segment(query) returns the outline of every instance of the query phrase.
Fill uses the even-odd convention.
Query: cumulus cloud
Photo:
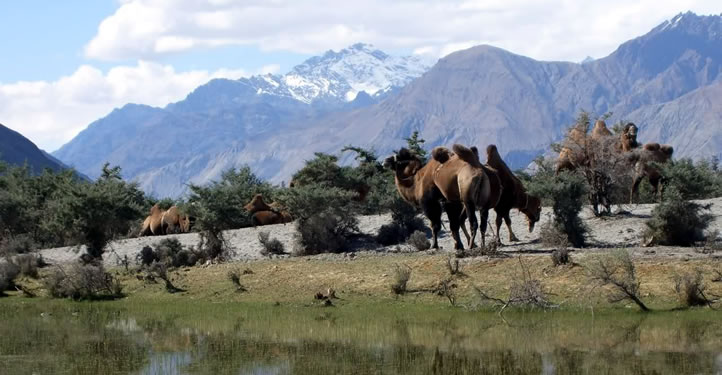
[[[338,49],[357,42],[370,42],[383,49],[408,48],[442,56],[476,42],[487,43],[538,59],[578,61],[588,55],[600,57],[609,53],[621,42],[644,33],[656,25],[682,11],[690,10],[705,14],[721,11],[718,0],[690,0],[681,5],[678,1],[662,0],[611,0],[583,1],[553,0],[541,2],[534,0],[417,0],[342,2],[327,0],[298,1],[288,0],[123,0],[118,10],[100,23],[97,33],[87,45],[85,51],[87,56],[104,60],[135,58],[152,59],[160,55],[201,48],[226,45],[253,45],[265,50],[280,50],[314,54],[329,49]]]
[[[247,75],[245,71],[223,69],[212,72],[200,70],[196,71],[176,72],[173,67],[140,60],[135,66],[117,66],[105,73],[94,67],[87,65],[82,65],[72,74],[51,82],[46,81],[20,82],[5,84],[0,83],[0,122],[26,136],[42,148],[51,151],[68,141],[91,122],[107,114],[114,108],[130,103],[140,103],[155,106],[162,106],[182,99],[195,88],[214,78],[227,78],[236,79]]]

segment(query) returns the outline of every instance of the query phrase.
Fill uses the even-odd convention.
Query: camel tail
[[[438,162],[443,164],[444,163],[449,160],[451,156],[451,152],[448,148],[439,146],[440,147],[435,147],[432,151],[432,158]]]
[[[468,163],[473,166],[477,167],[481,167],[481,164],[477,155],[473,151],[473,150],[464,146],[456,143],[453,147],[453,150],[457,155],[460,159]]]

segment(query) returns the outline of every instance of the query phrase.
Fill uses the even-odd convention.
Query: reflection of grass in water
[[[51,374],[67,369],[77,372],[107,373],[114,369],[121,373],[136,371],[147,361],[148,347],[157,352],[188,352],[192,358],[186,369],[194,373],[222,373],[263,368],[295,373],[408,373],[447,372],[476,373],[481,367],[491,373],[540,373],[546,366],[553,366],[559,373],[594,372],[633,373],[636,368],[665,373],[712,372],[715,354],[721,350],[722,328],[717,324],[718,312],[705,310],[653,313],[645,317],[633,312],[597,312],[593,319],[590,314],[570,311],[538,313],[508,312],[503,322],[492,312],[473,312],[405,303],[348,303],[332,309],[313,307],[234,303],[189,303],[180,299],[174,302],[120,301],[105,303],[72,303],[64,301],[5,299],[0,314],[0,367],[24,372],[28,358],[37,358],[29,369]]]

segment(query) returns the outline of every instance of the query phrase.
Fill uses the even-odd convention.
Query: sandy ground
[[[604,218],[595,218],[589,208],[585,208],[581,216],[590,229],[589,248],[574,250],[578,252],[603,251],[610,248],[627,247],[635,257],[655,257],[698,258],[711,256],[693,248],[663,247],[641,247],[642,235],[654,205],[650,204],[622,206],[626,213]],[[268,231],[272,237],[278,238],[290,252],[293,248],[295,229],[291,223],[252,228],[245,228],[224,232],[234,252],[234,260],[250,260],[263,258],[260,253],[261,247],[258,238],[259,231]],[[525,216],[516,210],[512,212],[513,229],[520,241],[509,244],[507,228],[502,224],[501,237],[505,245],[499,250],[513,254],[548,254],[552,249],[541,245],[538,240],[539,229],[543,223],[551,219],[551,208],[544,207],[541,219],[533,233],[528,232]],[[111,244],[104,259],[107,265],[117,265],[122,258],[126,256],[133,261],[140,250],[145,246],[152,246],[165,237],[156,236],[127,239],[116,241]],[[333,259],[339,257],[360,256],[370,256],[414,251],[407,245],[383,247],[373,244],[367,244],[353,253],[320,255],[316,257]],[[52,263],[64,263],[78,258],[83,249],[66,247],[42,250],[43,257]],[[374,235],[379,227],[392,221],[389,215],[360,216],[360,229],[364,234]],[[712,204],[711,211],[715,220],[709,229],[722,231],[722,197],[699,202]],[[453,253],[453,241],[448,230],[443,230],[439,242],[441,252]],[[196,233],[166,236],[175,237],[185,246],[195,246],[199,239]],[[443,228],[449,229],[446,220]],[[495,214],[491,212],[490,217],[494,218]],[[615,206],[615,211],[621,209]]]

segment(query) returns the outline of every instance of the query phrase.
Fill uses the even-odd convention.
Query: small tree
[[[427,152],[422,146],[425,142],[425,140],[419,137],[419,131],[415,130],[409,138],[403,138],[407,143],[407,148],[414,154],[420,158],[424,163],[427,159]]]
[[[613,303],[619,302],[625,300],[630,300],[639,306],[642,311],[650,311],[647,307],[641,300],[639,292],[640,283],[637,279],[635,266],[628,251],[622,249],[618,249],[609,254],[598,255],[593,257],[586,266],[588,277],[590,281],[598,286],[610,286],[612,289],[609,296],[609,301]]]
[[[552,229],[566,235],[568,242],[575,247],[583,247],[585,243],[585,236],[587,229],[579,215],[583,206],[583,200],[586,193],[586,187],[583,179],[577,175],[564,172],[556,176],[548,176],[545,180],[530,186],[530,194],[551,199],[553,203],[553,208],[554,216],[551,230]],[[555,247],[560,244],[554,243]]]
[[[684,246],[693,246],[696,242],[705,240],[704,232],[713,219],[712,215],[704,211],[709,210],[710,206],[684,200],[683,196],[674,188],[667,190],[663,201],[652,210],[652,218],[646,223],[647,229],[644,234],[648,245],[654,244]]]

